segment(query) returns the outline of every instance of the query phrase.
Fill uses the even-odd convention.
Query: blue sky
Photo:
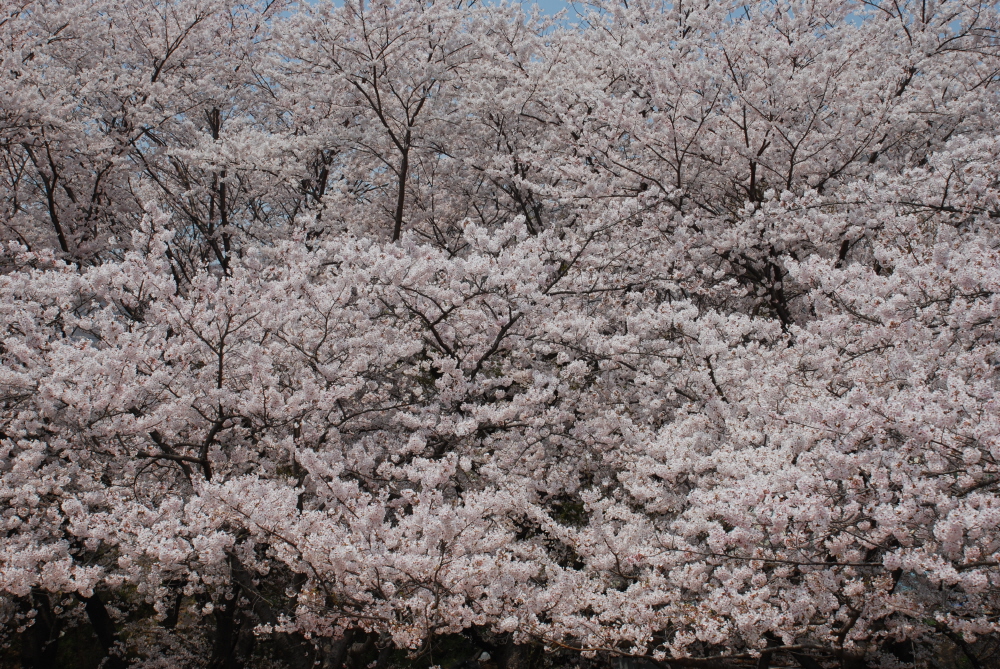
[[[528,4],[537,4],[544,13],[553,14],[566,7],[567,3],[563,0],[537,0],[533,3],[525,3]]]

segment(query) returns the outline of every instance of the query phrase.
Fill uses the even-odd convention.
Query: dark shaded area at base
[[[540,645],[516,645],[508,638],[473,629],[463,634],[437,637],[418,653],[394,649],[383,637],[354,630],[342,639],[309,640],[289,634],[255,635],[239,618],[239,612],[216,609],[213,654],[205,659],[205,667],[222,669],[369,669],[428,669],[434,665],[446,669],[677,669],[689,669],[694,663],[657,662],[646,658],[615,657],[601,654],[589,659],[570,651],[545,652]],[[89,618],[72,627],[60,627],[48,598],[35,596],[32,601],[36,613],[33,624],[22,632],[9,637],[10,643],[0,650],[0,669],[124,669],[129,663],[107,652],[116,640],[113,622],[100,601],[82,600]],[[919,652],[908,642],[882,646],[903,664],[924,669],[1000,669],[1000,639],[986,638],[963,647],[944,637],[934,653]],[[878,669],[857,656],[838,660],[832,655],[812,655],[799,652],[774,652],[758,664],[717,662],[704,664],[705,669],[803,669]]]

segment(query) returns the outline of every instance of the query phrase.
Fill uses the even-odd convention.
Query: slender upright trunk
[[[242,669],[242,664],[235,655],[237,643],[238,627],[235,617],[241,592],[240,586],[234,582],[232,599],[226,600],[223,596],[213,610],[216,626],[212,655],[209,664],[209,669]]]
[[[94,593],[90,598],[82,598],[85,604],[85,610],[97,637],[106,654],[106,660],[102,666],[108,669],[125,669],[127,664],[119,655],[115,654],[116,646],[118,639],[115,624],[98,593]]]
[[[398,184],[396,205],[394,217],[394,227],[392,239],[394,242],[399,240],[401,233],[405,200],[405,193],[409,162],[408,158],[410,135],[409,129],[407,131],[398,174]]]
[[[32,595],[31,606],[35,612],[31,626],[26,629],[21,638],[21,666],[25,669],[58,669],[57,660],[57,646],[59,635],[58,621],[52,611],[47,593],[37,593]]]

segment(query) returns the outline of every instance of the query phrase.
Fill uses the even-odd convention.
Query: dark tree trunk
[[[501,649],[499,655],[496,659],[499,669],[532,669],[536,662],[538,648],[536,646],[523,644],[515,644],[512,642],[507,642]]]
[[[329,647],[323,659],[322,669],[343,669],[347,654],[353,640],[354,634],[354,630],[348,630],[342,638],[332,642]]]
[[[108,669],[126,669],[127,665],[123,658],[116,654],[116,645],[118,641],[115,625],[99,594],[95,592],[90,598],[81,598],[85,604],[85,610],[97,637],[105,653],[107,659],[102,666]]]
[[[58,669],[57,662],[57,643],[59,635],[58,621],[52,611],[47,593],[33,593],[30,605],[36,612],[31,626],[22,634],[21,662],[23,669]]]
[[[406,142],[405,147],[402,151],[402,155],[398,173],[397,196],[394,216],[394,225],[392,239],[393,242],[398,241],[401,235],[405,203],[405,194],[409,165],[409,129],[406,135]]]
[[[243,664],[236,656],[236,652],[238,637],[238,626],[235,616],[240,596],[240,588],[238,584],[233,584],[232,599],[227,601],[224,597],[214,607],[214,617],[216,622],[215,637],[212,654],[208,667],[212,669],[242,669]]]
[[[240,588],[244,597],[248,599],[255,615],[261,623],[273,626],[279,624],[278,616],[274,611],[267,599],[260,593],[250,573],[236,557],[231,555],[230,564],[233,580]],[[282,659],[293,669],[313,669],[317,660],[317,648],[300,635],[284,633],[276,633],[273,638],[282,655]]]

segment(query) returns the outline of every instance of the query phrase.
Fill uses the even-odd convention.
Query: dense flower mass
[[[1000,621],[1000,9],[980,0],[595,1],[554,19],[507,2],[415,0],[248,0],[5,0],[0,17],[0,616],[3,666],[151,668],[482,666],[516,669],[553,665],[727,669],[987,666]]]

